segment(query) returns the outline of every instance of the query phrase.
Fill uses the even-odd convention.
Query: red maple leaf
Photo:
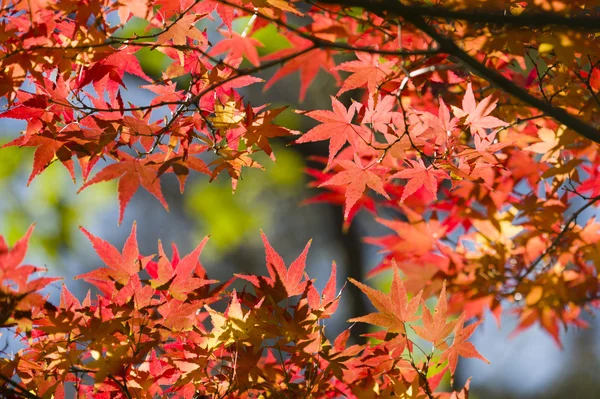
[[[303,204],[307,204],[323,202],[340,206],[344,206],[346,199],[346,187],[342,186],[334,185],[323,187],[330,191],[321,193],[304,201]],[[350,210],[347,218],[343,223],[344,232],[348,230],[352,221],[361,209],[366,208],[370,213],[375,213],[375,201],[369,196],[364,193]],[[334,175],[330,173],[325,173],[320,170],[308,168],[306,172],[317,180],[309,182],[309,187],[321,187],[322,184],[333,177]],[[338,165],[334,166],[334,171],[343,169]]]
[[[393,74],[392,66],[395,62],[389,61],[381,63],[379,54],[372,54],[361,52],[356,52],[358,60],[342,63],[333,69],[338,70],[353,72],[348,78],[344,80],[342,86],[336,95],[339,96],[345,92],[354,89],[367,85],[369,93],[374,93],[378,91],[378,85],[388,78]]]
[[[80,192],[87,187],[96,183],[118,179],[119,217],[118,224],[122,222],[124,211],[126,206],[136,192],[140,185],[157,198],[168,211],[168,205],[163,197],[160,185],[160,181],[157,177],[156,166],[150,166],[152,161],[141,161],[123,152],[118,151],[120,160],[113,164],[108,165],[89,180],[77,191]]]
[[[347,220],[352,208],[363,195],[367,187],[382,195],[389,200],[390,198],[384,188],[384,181],[383,177],[387,173],[388,169],[380,166],[367,168],[363,167],[359,158],[355,157],[354,162],[347,160],[338,161],[338,165],[342,166],[344,170],[335,175],[330,179],[322,183],[319,187],[331,185],[337,185],[346,186],[345,197],[346,198],[345,205],[344,219]]]
[[[339,74],[333,69],[335,65],[332,51],[327,49],[315,49],[300,55],[287,62],[280,68],[276,72],[265,85],[263,90],[269,89],[276,81],[296,71],[300,72],[300,90],[299,99],[303,102],[308,88],[316,77],[321,68],[330,73],[336,80],[339,84],[340,80]],[[275,60],[286,57],[310,47],[313,43],[309,40],[295,35],[291,35],[287,37],[292,46],[275,52],[263,58],[263,60]]]
[[[0,283],[2,283],[2,288],[9,288],[13,285],[16,285],[18,293],[32,293],[43,288],[48,284],[53,281],[59,280],[61,278],[51,278],[43,277],[27,282],[32,274],[44,270],[44,269],[30,265],[21,265],[24,259],[28,248],[29,239],[35,226],[31,224],[24,236],[19,239],[10,249],[3,236],[0,235]]]
[[[254,144],[261,149],[274,160],[275,160],[269,141],[270,138],[286,136],[299,133],[273,123],[273,120],[288,107],[283,107],[271,110],[267,110],[255,115],[255,110],[248,105],[246,109],[246,121],[244,125],[245,133],[243,133],[243,138],[246,142],[246,146],[251,149]]]
[[[101,269],[97,269],[89,273],[84,274],[76,277],[86,279],[84,280],[116,281],[124,285],[128,283],[131,276],[137,273],[146,266],[151,257],[141,258],[140,255],[136,235],[136,223],[134,222],[132,226],[131,232],[124,245],[122,254],[108,242],[93,235],[81,226],[81,231],[85,234],[96,252],[108,268]]]
[[[307,281],[302,282],[306,265],[306,257],[312,240],[308,242],[301,254],[291,263],[289,268],[286,268],[284,261],[278,253],[273,249],[264,233],[261,231],[262,240],[265,248],[267,268],[270,277],[259,276],[261,277],[237,274],[236,276],[251,282],[256,287],[265,290],[267,294],[271,294],[276,302],[289,297],[302,294],[306,290]]]
[[[96,92],[101,97],[106,88],[111,97],[114,97],[119,85],[125,88],[127,87],[123,81],[125,73],[133,74],[149,82],[153,80],[144,73],[135,54],[140,49],[134,46],[127,46],[124,48],[116,51],[97,63],[95,63],[89,68],[85,69],[80,79],[78,79],[76,88],[80,89],[93,82]]]
[[[168,285],[168,291],[174,299],[185,301],[189,293],[203,286],[218,282],[219,281],[203,279],[206,275],[204,269],[198,260],[204,247],[208,240],[206,236],[199,245],[189,254],[180,260],[175,255],[177,252],[175,247],[173,261],[169,261],[165,253],[161,242],[159,240],[159,257],[156,263],[152,262],[148,265],[147,269],[153,280],[151,280],[151,286],[158,287]]]
[[[29,185],[35,177],[41,173],[56,159],[60,160],[62,164],[66,167],[73,181],[75,182],[74,168],[72,158],[72,152],[65,145],[65,143],[58,140],[40,135],[34,135],[30,136],[21,136],[14,140],[2,146],[2,148],[12,146],[33,147],[37,147],[34,154],[33,168],[26,185]]]
[[[399,114],[392,111],[395,105],[397,100],[395,96],[378,97],[376,104],[373,97],[369,95],[368,106],[361,122],[371,124],[372,128],[382,133],[386,133],[393,117]]]
[[[399,177],[400,178],[409,179],[406,184],[400,201],[402,202],[410,195],[416,192],[419,188],[423,187],[437,199],[438,178],[444,179],[448,178],[447,172],[437,169],[433,169],[433,166],[426,167],[420,157],[417,161],[408,159],[407,162],[411,164],[412,168],[408,168],[398,172],[391,176],[391,178]]]
[[[307,295],[307,299],[310,307],[315,310],[322,310],[320,317],[325,318],[330,317],[337,309],[339,297],[336,297],[336,279],[337,275],[336,270],[336,263],[333,262],[330,276],[321,294],[320,295],[312,282],[311,283]]]
[[[360,135],[365,133],[363,127],[358,125],[352,124],[352,120],[360,105],[354,102],[348,109],[339,101],[335,97],[331,97],[332,103],[333,111],[323,110],[314,110],[304,114],[321,122],[323,122],[307,132],[295,142],[302,143],[326,140],[330,139],[328,164],[331,164],[335,156],[347,141],[354,147],[358,147],[357,140],[361,139]]]
[[[238,59],[245,56],[248,61],[255,66],[259,66],[260,64],[257,47],[263,47],[263,44],[256,39],[251,37],[241,35],[231,31],[230,37],[220,41],[214,46],[212,48],[209,54],[212,56],[227,52],[228,54],[227,59]]]

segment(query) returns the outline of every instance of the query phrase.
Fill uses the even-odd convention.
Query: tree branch
[[[554,106],[534,96],[499,73],[486,67],[458,46],[453,40],[438,32],[434,27],[429,25],[420,15],[415,15],[411,8],[398,2],[391,8],[396,11],[407,21],[436,41],[440,47],[439,50],[452,55],[462,62],[469,70],[502,90],[529,105],[541,111],[547,116],[552,117],[557,121],[590,140],[600,144],[600,131],[593,126],[570,114],[563,109]],[[382,1],[375,3],[361,3],[363,8],[376,10],[376,6],[381,6]],[[358,2],[354,0],[337,1],[340,4],[351,5]]]
[[[522,28],[557,26],[573,30],[596,32],[600,32],[600,17],[581,14],[568,15],[542,11],[529,12],[525,11],[519,15],[514,15],[505,9],[487,10],[483,9],[477,10],[453,10],[446,7],[434,6],[404,5],[398,0],[382,0],[366,2],[361,0],[319,0],[320,3],[326,3],[352,7],[360,7],[375,13],[389,12],[399,14],[406,18],[413,17],[428,17],[441,18],[449,20],[458,20],[476,23],[483,23]]]
[[[41,399],[40,397],[30,392],[26,389],[11,379],[7,377],[0,373],[0,379],[5,382],[5,384],[10,386],[12,388],[6,388],[0,384],[0,392],[7,393],[13,393],[16,395],[22,395],[23,398],[34,399]]]
[[[526,276],[530,274],[545,257],[554,252],[564,235],[573,227],[573,223],[576,223],[577,218],[587,209],[600,200],[600,195],[588,199],[587,203],[582,206],[575,212],[571,216],[565,223],[562,229],[552,241],[550,246],[547,247],[545,251],[541,254],[527,267],[519,278],[519,282],[512,292],[512,293],[516,292],[520,284]]]

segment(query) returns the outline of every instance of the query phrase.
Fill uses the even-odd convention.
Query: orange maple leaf
[[[423,326],[412,326],[413,330],[417,333],[418,336],[428,341],[432,342],[435,347],[443,349],[447,348],[446,339],[455,327],[457,320],[447,322],[447,310],[446,287],[446,283],[444,281],[438,302],[434,310],[433,316],[423,302],[423,312],[422,314]]]
[[[452,345],[442,354],[440,360],[443,361],[448,360],[451,375],[454,376],[459,356],[467,358],[477,358],[486,362],[489,364],[490,362],[478,352],[473,344],[467,340],[473,333],[477,327],[481,324],[482,320],[473,323],[464,328],[465,315],[463,313],[456,322],[456,326],[454,330],[454,337]]]

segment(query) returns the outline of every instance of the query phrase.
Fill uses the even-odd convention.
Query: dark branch
[[[396,0],[381,0],[368,2],[360,0],[319,0],[320,3],[327,3],[353,7],[360,7],[379,14],[384,12],[397,14],[406,18],[411,17],[429,17],[480,23],[492,24],[522,28],[533,27],[540,28],[552,26],[558,26],[573,30],[600,32],[600,16],[592,16],[581,14],[561,14],[542,11],[524,12],[519,15],[514,15],[508,10],[499,9],[493,10],[453,10],[446,7],[413,5],[407,6]]]
[[[551,117],[557,121],[590,140],[600,144],[600,131],[595,127],[570,114],[566,111],[534,96],[499,73],[486,67],[461,48],[450,38],[438,32],[434,27],[430,25],[416,12],[414,6],[406,6],[401,3],[384,0],[373,2],[365,2],[354,0],[324,0],[325,3],[337,4],[345,6],[359,6],[371,12],[380,13],[384,11],[396,13],[438,43],[440,52],[452,55],[473,73],[489,82],[498,88],[527,104],[541,111],[547,116]],[[596,23],[600,28],[600,19],[595,19]],[[544,27],[551,23],[544,20]]]
[[[546,248],[546,250],[536,258],[536,260],[529,265],[519,279],[521,283],[521,281],[528,275],[535,270],[537,266],[541,263],[544,258],[554,252],[557,248],[563,237],[567,232],[573,228],[573,224],[576,223],[577,218],[587,209],[599,201],[600,201],[600,195],[589,199],[589,201],[572,214],[570,218],[566,222],[561,230],[557,235],[552,241],[550,246]],[[512,292],[516,292],[518,286]]]

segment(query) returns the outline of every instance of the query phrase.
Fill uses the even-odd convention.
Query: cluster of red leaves
[[[261,167],[252,157],[262,151],[274,159],[270,139],[297,133],[272,123],[283,110],[249,106],[237,90],[260,80],[252,75],[270,67],[280,67],[265,87],[296,71],[301,75],[300,95],[303,99],[320,68],[332,75],[340,86],[330,109],[301,112],[319,123],[295,142],[330,141],[324,170],[311,170],[312,184],[327,190],[311,200],[343,205],[346,227],[363,207],[377,215],[383,206],[391,219],[376,219],[393,231],[387,236],[366,239],[386,252],[385,258],[370,274],[393,268],[396,291],[401,292],[397,271],[402,272],[408,294],[440,297],[439,313],[445,312],[447,294],[449,311],[480,319],[487,308],[498,316],[506,303],[520,316],[519,330],[538,322],[560,343],[559,325],[584,325],[579,313],[599,305],[600,223],[577,218],[600,202],[600,155],[597,144],[576,135],[567,122],[576,114],[581,123],[597,127],[600,104],[597,94],[600,41],[585,29],[570,33],[563,26],[548,30],[530,18],[542,10],[589,17],[599,14],[584,1],[508,1],[489,10],[476,3],[489,18],[511,15],[506,27],[469,22],[477,16],[469,13],[460,24],[435,16],[445,10],[456,17],[472,2],[449,0],[432,7],[391,1],[389,10],[375,2],[344,1],[355,8],[316,3],[307,8],[283,0],[133,1],[88,0],[85,8],[73,1],[0,2],[0,94],[10,104],[0,117],[26,120],[27,130],[7,146],[36,147],[31,179],[58,160],[75,176],[74,157],[78,160],[84,181],[82,189],[98,182],[117,179],[121,215],[140,184],[167,206],[161,192],[159,177],[168,172],[177,175],[182,190],[191,170],[211,175],[211,180],[225,170],[231,178],[234,189],[244,167]],[[125,289],[113,302],[99,299],[93,314],[102,314],[106,306],[126,306],[133,292],[146,292],[147,307],[156,295],[174,299],[163,314],[190,308],[208,299],[208,281],[177,278],[170,266],[141,259],[114,274],[115,265],[134,258],[132,249],[120,257],[107,254],[109,267],[88,276],[110,298]],[[257,293],[226,297],[242,320],[254,312],[275,311],[273,301],[300,294],[298,314],[304,315],[319,301],[302,276],[303,260],[284,271],[269,246],[269,278],[239,276],[250,282]],[[394,382],[415,384],[413,395],[428,394],[422,367],[413,367],[419,378],[402,377],[386,369],[382,379],[344,376],[341,384],[368,383],[370,394],[397,389]],[[396,331],[397,336],[376,335],[411,351],[399,322],[385,304],[398,303],[367,290],[380,313],[362,319]],[[159,79],[150,79],[141,68],[135,55],[143,48],[162,52],[171,62]],[[146,105],[123,104],[124,74],[138,76],[155,95]],[[254,33],[272,23],[291,46],[261,57]],[[305,390],[317,375],[313,366],[283,368],[285,379],[275,372],[268,379],[291,389],[302,375]],[[435,349],[445,350],[439,337],[452,329],[423,310],[425,329],[418,334],[433,339]],[[194,25],[217,12],[223,23],[223,40],[214,44]],[[133,16],[149,21],[147,34],[120,38],[115,32]],[[460,344],[443,355],[453,370],[457,353],[472,353],[469,345]],[[519,102],[502,90],[492,91],[489,83],[508,88],[507,82],[525,92]],[[131,343],[110,351],[103,348],[90,355],[98,363],[109,353],[129,353]],[[317,326],[292,341],[312,350]],[[475,327],[462,328],[463,316],[453,329],[459,344]],[[230,361],[230,381],[243,374],[245,383],[263,381],[240,372]],[[135,276],[143,268],[154,278],[148,288]],[[89,174],[101,158],[113,161],[91,178]],[[293,311],[282,320],[302,320],[301,326],[313,325]],[[339,64],[333,55],[351,53],[357,58]],[[132,312],[110,313],[126,324]],[[242,33],[233,32],[233,22],[246,22]],[[177,347],[178,361],[186,362],[186,349]],[[519,25],[514,17],[523,13],[529,22]],[[189,87],[183,91],[176,83],[188,78]],[[189,329],[190,319],[173,317]],[[214,367],[210,356],[200,368]],[[20,284],[16,295],[30,295]],[[48,349],[48,357],[67,352]],[[167,331],[178,329],[162,319]],[[299,27],[292,15],[304,16]],[[429,15],[427,22],[412,7]],[[261,292],[273,300],[261,303]],[[469,76],[465,64],[479,74]],[[243,57],[251,67],[240,67]],[[186,384],[195,381],[185,373]]]
[[[254,64],[259,63],[255,47],[261,43],[254,39],[231,32],[231,22],[237,9],[212,1],[181,2],[177,4],[165,1],[123,3],[93,0],[83,8],[75,2],[36,1],[2,5],[0,31],[1,44],[0,51],[0,94],[8,99],[10,107],[0,117],[26,120],[28,124],[24,134],[4,146],[36,147],[30,181],[55,161],[61,161],[75,181],[74,157],[78,160],[84,182],[80,190],[99,182],[118,179],[121,221],[125,207],[140,185],[154,196],[167,208],[158,178],[165,173],[174,173],[179,180],[182,192],[190,171],[205,173],[213,179],[223,171],[227,171],[235,188],[243,167],[262,167],[249,156],[257,151],[263,151],[274,159],[268,139],[293,134],[290,130],[274,124],[273,119],[284,109],[268,110],[244,104],[237,90],[261,80],[238,68],[244,55]],[[142,48],[151,48],[168,56],[173,61],[159,80],[152,80],[140,67],[136,54]],[[144,87],[155,95],[147,105],[125,104],[120,91],[126,88],[123,78],[126,73],[148,82]],[[197,29],[194,24],[210,15],[216,9],[229,29],[223,33],[232,37],[210,47],[206,33]],[[155,29],[159,32],[133,38],[119,38],[114,33],[133,16],[148,20],[148,30]],[[91,170],[101,158],[115,161],[90,179]],[[189,90],[177,90],[176,80],[186,76],[190,78]],[[111,26],[107,21],[116,11],[122,23]],[[200,156],[211,152],[217,155],[208,166]],[[230,52],[223,62],[212,56],[224,51]],[[276,1],[271,3],[287,11],[291,6]],[[156,116],[157,110],[171,112],[168,118]],[[33,92],[23,88],[24,82],[33,87]]]
[[[54,279],[44,278],[25,283],[36,268],[21,265],[31,230],[10,251],[0,236],[0,271],[3,277],[2,294],[14,304],[4,315],[3,327],[11,327],[23,317],[19,309],[28,309],[27,324],[19,323],[15,330],[27,346],[12,357],[0,359],[0,386],[16,394],[27,392],[38,397],[64,398],[66,391],[75,389],[79,395],[96,398],[138,398],[257,397],[261,395],[325,398],[341,396],[354,398],[395,397],[417,398],[431,397],[447,370],[454,374],[459,356],[484,359],[467,340],[478,323],[463,327],[465,317],[448,320],[446,294],[443,288],[433,315],[423,303],[421,292],[408,302],[406,289],[396,271],[389,295],[353,281],[369,298],[379,312],[351,320],[382,326],[384,330],[367,335],[373,340],[365,345],[348,345],[349,328],[331,342],[325,335],[324,322],[336,311],[339,299],[336,289],[336,268],[334,263],[327,283],[321,293],[306,275],[305,264],[310,242],[299,257],[287,267],[263,234],[268,276],[237,275],[223,284],[209,278],[198,258],[207,240],[202,241],[194,251],[181,258],[175,246],[170,261],[159,241],[158,257],[141,255],[138,249],[135,223],[121,253],[110,244],[82,229],[106,266],[78,277],[94,285],[101,292],[94,299],[89,291],[83,302],[79,300],[63,285],[58,306],[47,305],[38,291]],[[421,354],[407,334],[409,330],[432,344],[431,351]],[[227,289],[237,278],[252,283],[241,292]],[[465,398],[469,392],[467,387],[461,393],[435,393],[435,397]],[[8,280],[16,281],[18,290],[11,290]]]

